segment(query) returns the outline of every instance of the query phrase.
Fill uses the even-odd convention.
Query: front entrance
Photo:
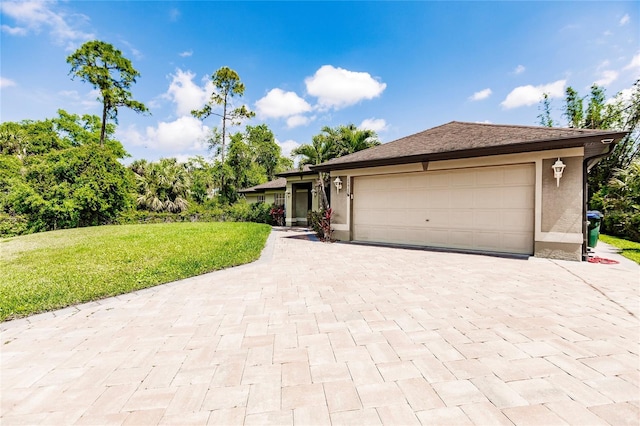
[[[291,214],[286,216],[291,219],[290,226],[307,226],[307,214],[309,210],[312,210],[312,200],[313,196],[312,191],[312,182],[307,182],[303,183],[291,184]]]

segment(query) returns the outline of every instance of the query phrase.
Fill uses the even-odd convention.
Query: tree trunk
[[[329,207],[328,197],[327,196],[324,181],[324,174],[320,172],[318,180],[318,184],[320,191],[321,195],[322,209],[324,211],[328,209]]]
[[[102,121],[101,126],[100,142],[100,146],[103,146],[104,144],[105,135],[106,131],[106,126],[107,108],[106,101],[103,105]]]

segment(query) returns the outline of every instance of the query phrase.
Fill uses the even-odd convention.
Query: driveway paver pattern
[[[640,415],[640,297],[640,270],[634,264],[605,265],[532,258],[528,260],[347,244],[324,244],[305,237],[307,231],[275,227],[261,261],[129,294],[1,324],[0,422],[4,425],[27,424],[284,424],[288,425],[409,424],[639,424]]]

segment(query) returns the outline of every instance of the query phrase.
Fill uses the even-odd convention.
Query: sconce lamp
[[[311,191],[312,197],[315,197],[317,195],[317,191],[314,187]]]
[[[559,181],[563,174],[563,172],[566,166],[559,158],[558,159],[552,166],[552,168],[554,172],[554,178],[556,178],[557,182],[557,187],[559,187]]]
[[[336,188],[338,193],[339,193],[342,188],[342,179],[341,181],[340,177],[336,177],[336,178],[333,182]]]
[[[289,197],[291,196],[291,191],[289,190],[288,189],[285,193],[286,196]]]

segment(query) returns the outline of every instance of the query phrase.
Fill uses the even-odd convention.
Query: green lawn
[[[270,232],[270,226],[251,223],[168,223],[162,224],[105,226],[54,231],[0,240],[0,321],[19,317],[124,293],[253,261],[258,258]]]
[[[639,264],[640,264],[640,243],[634,242],[616,237],[601,234],[599,237],[600,240],[617,248],[621,249],[621,253],[623,256],[632,260]]]

